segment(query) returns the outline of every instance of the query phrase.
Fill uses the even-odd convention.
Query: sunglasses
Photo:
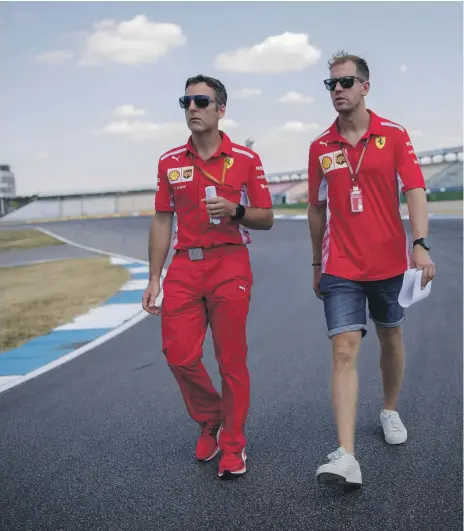
[[[190,102],[194,101],[196,108],[206,108],[213,100],[210,96],[204,95],[194,95],[192,96],[184,96],[179,99],[179,104],[182,109],[188,109],[190,106]]]
[[[359,80],[362,84],[366,81],[357,76],[344,76],[339,78],[333,78],[324,80],[325,88],[330,91],[334,91],[338,82],[344,89],[352,88],[354,84],[355,79]]]

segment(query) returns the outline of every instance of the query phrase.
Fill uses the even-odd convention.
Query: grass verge
[[[0,321],[1,325],[0,342],[0,352],[14,348],[29,340],[47,333],[56,327],[69,322],[79,315],[87,313],[90,309],[99,305],[102,301],[111,296],[131,277],[126,268],[112,265],[108,257],[67,260],[0,269],[0,296],[2,303],[0,307]]]
[[[0,252],[4,252],[28,249],[51,246],[54,245],[60,245],[64,243],[40,231],[32,229],[20,229],[16,230],[0,230]]]

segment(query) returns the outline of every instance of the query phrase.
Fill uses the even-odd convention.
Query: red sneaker
[[[246,464],[247,456],[244,448],[241,452],[234,453],[232,452],[223,452],[223,453],[219,462],[218,473],[219,477],[226,475],[233,476],[243,475],[246,471]]]
[[[208,461],[214,458],[219,451],[218,438],[219,440],[219,434],[222,427],[222,423],[216,424],[208,421],[202,424],[201,434],[198,440],[196,448],[196,458],[201,461]]]

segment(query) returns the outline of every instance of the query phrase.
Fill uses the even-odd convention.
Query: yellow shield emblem
[[[234,159],[229,157],[228,156],[225,160],[226,165],[227,169],[230,169],[232,166],[234,162]]]
[[[386,138],[384,137],[378,137],[375,139],[375,143],[378,148],[379,149],[383,149],[383,146],[384,148],[386,142]]]

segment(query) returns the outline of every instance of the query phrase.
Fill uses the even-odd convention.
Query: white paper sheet
[[[432,281],[429,282],[424,289],[421,289],[422,271],[414,268],[406,271],[404,275],[402,288],[399,295],[398,302],[402,307],[406,308],[426,298],[430,294],[431,290]]]

